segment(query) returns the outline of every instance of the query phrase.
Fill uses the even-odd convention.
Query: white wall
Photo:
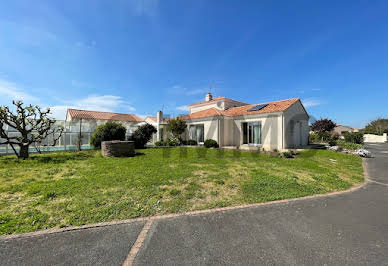
[[[387,141],[387,133],[382,134],[384,135],[365,134],[364,135],[364,142],[369,143],[383,143]]]
[[[292,148],[297,147],[304,146],[308,144],[309,131],[308,120],[309,118],[304,109],[300,101],[297,101],[284,112],[284,148]]]
[[[190,125],[204,124],[204,140],[208,139],[212,139],[218,141],[216,142],[220,143],[219,135],[218,134],[218,130],[219,124],[218,119],[215,119],[211,120],[204,120],[190,121],[186,121],[187,123],[187,129],[185,135],[186,140],[190,139],[189,133],[189,129]]]
[[[267,150],[271,150],[276,149],[280,150],[282,144],[281,140],[282,140],[281,115],[280,113],[273,113],[271,114],[267,114],[252,116],[247,116],[239,118],[233,120],[233,124],[234,129],[233,136],[233,146],[239,146],[243,145],[242,122],[261,122],[261,147]]]
[[[213,108],[220,109],[218,110],[223,110],[224,108],[224,102],[220,101],[218,102],[213,102],[203,105],[196,106],[190,107],[190,113],[193,113],[208,109]]]

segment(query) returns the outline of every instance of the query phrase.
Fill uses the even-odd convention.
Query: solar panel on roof
[[[248,111],[258,111],[262,109],[268,105],[269,104],[259,104],[261,105],[257,105],[249,109]]]

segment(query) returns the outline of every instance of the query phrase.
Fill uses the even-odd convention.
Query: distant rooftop
[[[68,109],[66,113],[72,117],[72,118],[85,119],[105,120],[109,120],[125,122],[141,122],[144,120],[134,114],[128,114],[118,113],[106,112],[94,111],[84,110],[72,109]]]

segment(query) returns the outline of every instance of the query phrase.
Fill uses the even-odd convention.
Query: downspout
[[[220,138],[220,115],[218,118],[218,141],[219,147],[221,147]]]
[[[284,150],[284,114],[282,111],[282,150]]]

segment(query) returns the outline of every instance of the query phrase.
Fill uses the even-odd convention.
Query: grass
[[[32,155],[30,160],[17,160],[14,156],[0,157],[0,234],[9,234],[33,231],[50,228],[56,228],[162,214],[277,200],[304,196],[346,189],[363,181],[362,163],[360,157],[324,150],[309,150],[302,152],[294,159],[278,158],[256,153],[196,148],[139,149],[137,156],[130,158],[103,158],[98,151],[69,152]]]

